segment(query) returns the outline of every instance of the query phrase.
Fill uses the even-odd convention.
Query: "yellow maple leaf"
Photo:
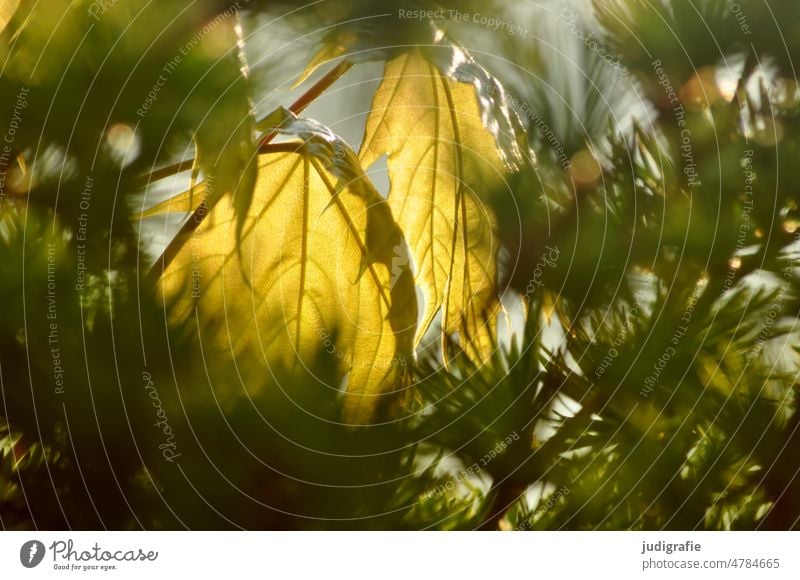
[[[311,364],[320,351],[329,351],[347,377],[344,419],[354,424],[370,421],[383,398],[409,386],[416,316],[416,301],[410,268],[397,264],[396,255],[406,244],[387,204],[362,172],[354,153],[325,129],[295,119],[294,126],[302,141],[280,144],[280,152],[260,155],[253,199],[237,242],[237,213],[229,196],[218,201],[160,278],[164,298],[174,302],[173,316],[179,319],[196,315],[200,321],[218,322],[204,339],[212,342],[216,356],[229,355],[236,360],[248,390],[257,390],[272,363],[289,366]],[[161,205],[161,210],[190,211],[202,196],[185,193]]]
[[[457,333],[463,347],[478,358],[485,359],[493,347],[493,321],[500,307],[497,284],[497,263],[498,242],[494,234],[495,223],[491,211],[481,203],[479,194],[502,185],[505,168],[493,137],[483,124],[474,85],[447,77],[416,48],[386,63],[383,81],[375,95],[360,153],[364,167],[368,167],[384,154],[388,154],[388,165],[391,187],[388,199],[394,215],[406,235],[416,267],[415,277],[424,297],[424,310],[415,341],[419,342],[441,308],[443,349],[447,360],[447,336]]]

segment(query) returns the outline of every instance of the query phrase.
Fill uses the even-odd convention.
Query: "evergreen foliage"
[[[4,529],[795,529],[800,527],[800,426],[798,377],[800,98],[793,62],[800,56],[800,3],[745,0],[607,0],[532,8],[521,2],[330,2],[83,0],[8,1],[0,51],[0,298],[0,525]],[[343,114],[347,95],[362,98],[356,118]],[[356,126],[363,140],[339,138]]]

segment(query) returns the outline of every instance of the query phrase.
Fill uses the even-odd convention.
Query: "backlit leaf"
[[[2,31],[9,23],[20,4],[20,0],[0,0],[0,31]]]
[[[505,171],[519,151],[514,143],[506,163],[501,157],[496,140],[485,124],[486,119],[479,106],[475,84],[464,69],[464,65],[473,66],[474,72],[482,71],[467,55],[451,47],[445,47],[450,64],[426,56],[417,48],[388,62],[368,119],[360,156],[365,168],[387,153],[391,187],[388,199],[394,215],[407,237],[416,268],[416,283],[422,288],[425,308],[416,338],[418,343],[441,308],[443,336],[457,333],[468,351],[483,359],[492,347],[491,327],[499,308],[496,258],[498,250],[493,217],[480,198],[503,185]],[[453,78],[443,71],[460,74]]]
[[[260,154],[253,201],[244,220],[241,237],[237,245],[235,209],[229,197],[220,200],[161,277],[164,296],[176,301],[173,313],[178,318],[197,315],[200,321],[215,320],[223,324],[203,341],[214,345],[214,357],[232,353],[249,389],[257,390],[274,362],[292,366],[310,364],[323,349],[336,357],[343,372],[348,373],[344,415],[347,422],[362,423],[372,418],[384,395],[391,395],[408,386],[408,365],[412,362],[416,311],[413,278],[407,264],[397,258],[405,252],[405,242],[388,206],[362,172],[354,153],[328,130],[312,121],[299,120],[286,110],[280,132],[300,139],[274,146],[279,152]],[[163,209],[189,211],[193,200],[184,192]]]

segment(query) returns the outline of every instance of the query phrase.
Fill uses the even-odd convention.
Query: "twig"
[[[493,497],[488,513],[478,529],[484,531],[497,531],[499,528],[499,523],[512,504],[517,501],[527,488],[527,484],[523,482],[516,480],[505,479],[497,485],[492,487],[491,493]]]

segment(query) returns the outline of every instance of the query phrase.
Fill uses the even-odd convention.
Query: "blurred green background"
[[[0,524],[3,529],[792,529],[800,527],[800,416],[797,411],[798,213],[800,98],[794,64],[800,53],[800,3],[745,0],[596,0],[592,2],[332,2],[76,0],[23,1],[2,3],[0,51],[0,299],[4,305],[0,328]],[[495,222],[504,309],[493,356],[480,364],[461,352],[445,367],[435,328],[423,339],[413,366],[414,397],[362,427],[343,423],[340,372],[321,339],[317,360],[305,369],[272,364],[258,395],[247,396],[236,361],[204,352],[197,320],[174,321],[146,274],[183,222],[178,214],[141,219],[140,212],[189,187],[194,156],[202,177],[213,172],[231,190],[241,181],[241,156],[259,148],[255,121],[297,100],[344,58],[354,65],[304,111],[358,149],[385,59],[440,41],[444,33],[489,72],[508,100],[483,120],[495,128],[502,113],[519,122],[518,135],[496,129],[498,148],[522,144],[524,161],[506,176],[506,187],[473,192]],[[364,169],[383,196],[390,190],[385,159]],[[335,57],[295,84],[320,49]]]

